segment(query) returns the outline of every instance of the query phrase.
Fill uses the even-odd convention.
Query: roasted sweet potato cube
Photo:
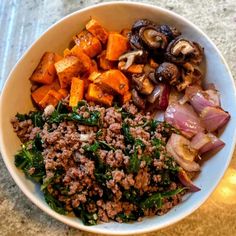
[[[92,64],[88,71],[89,74],[95,72],[99,71],[98,70],[97,62],[94,60],[92,60]]]
[[[88,55],[84,53],[82,49],[77,45],[76,45],[70,50],[68,49],[64,50],[64,57],[70,56],[74,56],[78,58],[80,62],[81,66],[81,72],[85,72],[90,70],[90,69],[93,65],[92,61]]]
[[[34,71],[30,78],[31,81],[43,84],[51,84],[55,78],[56,77],[56,73],[54,65],[55,61],[55,53],[51,52],[45,52],[40,61],[38,65]]]
[[[98,38],[94,36],[89,32],[87,30],[83,30],[78,34],[73,37],[73,39],[76,45],[78,45],[84,52],[86,54],[91,58],[99,54],[102,50],[102,46]]]
[[[107,70],[111,69],[115,67],[115,63],[114,61],[110,61],[107,59],[106,58],[106,50],[102,51],[103,52],[99,55],[98,55],[97,59],[98,58],[99,67],[103,70]]]
[[[60,55],[56,53],[55,52],[55,57],[54,61],[57,62],[63,59],[64,58]]]
[[[113,96],[104,92],[100,87],[95,84],[91,83],[92,84],[89,84],[88,90],[86,95],[86,99],[89,101],[92,101],[107,105],[107,106],[111,106],[113,101]]]
[[[68,95],[69,94],[67,89],[59,89],[58,92],[59,93],[62,95],[62,98],[66,98]]]
[[[103,88],[108,91],[114,92],[118,94],[123,95],[129,90],[129,84],[128,80],[124,74],[120,71],[115,69],[113,69],[102,73],[100,77],[99,78],[98,84],[100,84],[102,88]]]
[[[121,55],[128,51],[129,47],[128,40],[129,39],[120,34],[115,32],[113,33],[109,33],[107,46],[106,55],[106,59],[113,61],[114,61],[118,60]]]
[[[84,93],[84,80],[82,80],[76,77],[73,77],[71,83],[70,98],[69,102],[69,106],[73,107],[77,106],[78,102],[83,99]]]
[[[127,62],[122,61],[118,63],[118,69],[119,69],[126,72],[133,74],[139,74],[143,72],[144,66],[143,64],[133,64],[129,67],[127,69],[123,69],[126,63]]]
[[[60,86],[58,80],[55,80],[52,84],[48,85],[44,85],[38,88],[34,91],[33,91],[31,95],[33,100],[34,100],[35,103],[39,105],[39,103],[46,95],[50,89],[52,89],[56,90],[60,89]]]
[[[91,19],[86,25],[86,29],[92,34],[95,36],[104,44],[107,42],[108,35],[108,31],[97,21],[95,19]]]
[[[94,72],[90,74],[88,78],[89,81],[95,82],[97,79],[98,81],[98,79],[101,74],[100,72]]]
[[[53,105],[55,107],[62,98],[62,95],[55,90],[54,89],[50,89],[46,95],[44,97],[39,103],[40,107],[44,108],[49,105]]]
[[[68,56],[55,63],[55,67],[57,72],[60,83],[61,88],[65,88],[69,86],[71,82],[72,77],[76,77],[81,71],[83,66],[82,65],[77,57],[73,56]]]
[[[122,103],[124,104],[130,101],[131,99],[131,94],[128,90],[122,97]]]

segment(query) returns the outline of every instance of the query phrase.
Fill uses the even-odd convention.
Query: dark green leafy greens
[[[44,192],[44,196],[45,200],[50,207],[55,211],[60,214],[64,214],[63,215],[67,214],[67,211],[65,210],[65,206],[59,201],[49,193],[47,189],[45,189]]]
[[[42,147],[41,140],[39,136],[35,136],[37,137],[32,141],[30,141],[22,145],[22,149],[15,155],[15,164],[18,168],[22,169],[26,176],[32,179],[37,182],[42,183],[43,179],[45,175],[45,168],[42,154],[41,153]]]
[[[187,188],[177,188],[179,189],[168,191],[169,192],[159,193],[155,193],[148,197],[143,201],[141,203],[141,208],[145,209],[147,208],[151,208],[155,206],[157,208],[161,208],[163,204],[163,200],[164,198],[168,198],[173,197],[173,196],[178,194],[185,190]]]

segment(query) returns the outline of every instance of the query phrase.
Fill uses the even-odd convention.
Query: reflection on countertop
[[[99,0],[88,0],[84,1],[70,0],[29,0],[25,1],[7,0],[0,0],[0,33],[1,37],[0,48],[0,63],[1,67],[0,74],[0,91],[10,70],[22,54],[35,39],[46,29],[62,17],[74,11],[90,5],[106,1]],[[174,235],[189,236],[203,236],[223,235],[232,236],[236,234],[236,151],[224,177],[214,192],[206,202],[195,212],[178,223],[156,232],[145,234],[151,236],[157,235],[166,236]],[[23,194],[16,185],[10,176],[1,158],[0,159],[0,235],[12,236],[17,235],[35,235],[60,236],[64,235],[73,236],[87,236],[92,234],[80,231],[67,226],[50,217],[33,205]],[[190,20],[204,30],[220,49],[225,57],[233,74],[236,79],[236,43],[234,39],[236,38],[236,1],[228,0],[209,0],[204,2],[204,7],[198,1],[180,0],[139,0],[139,2],[144,2],[154,4],[161,6],[180,14]]]

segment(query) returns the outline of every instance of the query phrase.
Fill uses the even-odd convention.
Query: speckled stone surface
[[[90,5],[107,1],[75,0],[0,0],[0,63],[1,67],[0,72],[0,91],[10,70],[23,53],[34,40],[46,29],[62,17],[72,12]],[[33,235],[62,236],[66,235],[75,236],[86,236],[93,235],[69,227],[53,219],[40,210],[27,199],[16,185],[9,174],[1,158],[0,159],[0,236],[21,236]],[[149,236],[160,235],[164,236],[169,235],[194,236],[209,235],[207,236],[227,235],[232,236],[236,234],[236,153],[234,153],[233,159],[227,172],[220,184],[208,200],[196,211],[191,215],[178,223],[162,230],[147,234]],[[182,15],[200,27],[211,38],[221,51],[228,63],[234,77],[236,77],[236,0],[210,0],[206,1],[188,0],[147,0],[142,2],[151,3],[171,10]]]

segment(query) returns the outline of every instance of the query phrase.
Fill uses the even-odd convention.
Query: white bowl
[[[131,234],[142,233],[159,229],[172,224],[184,218],[198,208],[210,195],[215,188],[222,177],[230,161],[234,147],[235,142],[236,112],[236,95],[233,80],[227,65],[220,52],[212,42],[203,32],[190,22],[178,15],[170,11],[154,6],[139,3],[123,2],[111,2],[90,7],[76,12],[64,18],[47,30],[27,51],[14,67],[8,78],[1,95],[0,108],[0,143],[2,155],[6,165],[10,173],[17,184],[27,197],[35,204],[44,211],[53,217],[71,226],[87,231],[112,235]],[[10,119],[18,112],[27,112],[33,107],[30,98],[30,83],[28,79],[42,55],[46,51],[54,51],[60,53],[66,48],[73,35],[81,30],[90,17],[98,19],[104,26],[110,30],[119,30],[123,28],[128,27],[138,18],[148,18],[156,22],[169,24],[175,26],[188,38],[196,41],[205,47],[205,67],[207,81],[214,83],[219,90],[221,95],[222,107],[231,113],[231,119],[221,136],[221,138],[227,145],[212,158],[203,164],[201,173],[195,181],[196,186],[201,187],[201,191],[190,195],[180,204],[165,215],[147,218],[140,222],[129,224],[125,223],[121,224],[113,222],[101,224],[94,226],[85,226],[78,218],[60,215],[52,210],[45,202],[42,194],[37,186],[29,180],[27,180],[22,172],[15,167],[14,162],[14,155],[20,147],[20,143],[14,132],[10,123]]]

